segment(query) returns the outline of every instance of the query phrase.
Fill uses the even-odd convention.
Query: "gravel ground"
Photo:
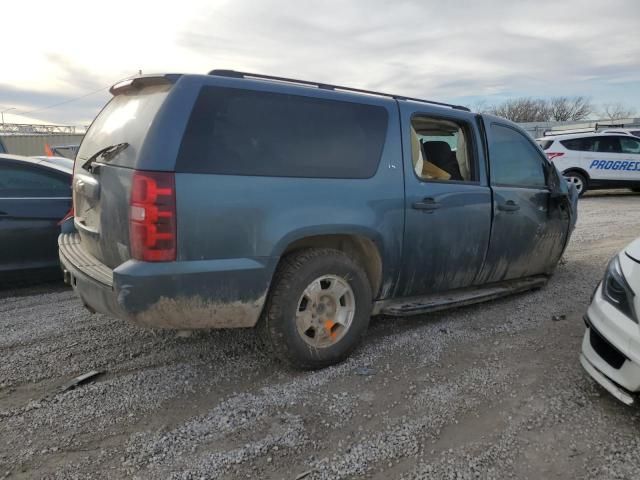
[[[0,292],[0,478],[259,478],[312,479],[357,478],[640,478],[640,409],[622,405],[587,378],[577,362],[584,327],[581,317],[610,257],[640,233],[640,195],[620,194],[588,195],[580,201],[580,221],[564,258],[551,282],[541,290],[459,310],[404,319],[375,318],[363,346],[346,363],[317,372],[291,372],[269,358],[260,349],[253,330],[199,332],[183,338],[174,332],[144,330],[114,319],[85,312],[69,289],[57,283]],[[106,372],[95,381],[61,394],[60,387],[77,375],[93,370]]]

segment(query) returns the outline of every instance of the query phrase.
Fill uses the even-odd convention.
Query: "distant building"
[[[46,155],[46,145],[51,148],[64,145],[67,146],[79,145],[82,140],[86,131],[86,127],[38,124],[24,124],[2,123],[0,126],[0,152],[4,151],[12,154],[29,156]]]

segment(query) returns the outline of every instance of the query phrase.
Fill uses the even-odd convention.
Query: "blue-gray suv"
[[[468,304],[542,286],[553,272],[567,244],[576,219],[576,196],[533,140],[522,129],[505,119],[472,113],[465,107],[325,84],[216,69],[207,75],[140,76],[112,86],[113,98],[95,119],[80,146],[73,173],[74,228],[59,237],[59,251],[66,278],[87,308],[150,327],[185,329],[258,326],[275,354],[298,368],[319,368],[342,360],[354,349],[366,331],[371,314],[408,315]]]

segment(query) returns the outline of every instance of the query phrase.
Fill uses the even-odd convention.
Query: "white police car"
[[[626,134],[586,133],[579,133],[542,137],[537,140],[549,159],[576,189],[581,196],[589,189],[616,188],[630,188],[635,191],[640,191],[640,139]]]
[[[629,405],[637,400],[636,394],[640,391],[640,327],[639,323],[640,303],[640,238],[638,238],[610,261],[602,281],[597,287],[584,319],[587,326],[582,344],[581,363],[590,376],[621,401]]]

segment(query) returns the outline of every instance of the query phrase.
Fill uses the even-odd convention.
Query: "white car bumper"
[[[580,358],[582,366],[592,378],[618,399],[628,405],[634,403],[635,397],[634,393],[640,391],[640,330],[638,325],[602,298],[601,284],[595,292],[594,297],[585,317],[588,324],[582,343],[582,352]]]
[[[592,365],[586,358],[584,354],[580,354],[580,360],[581,364],[587,373],[598,383],[615,397],[619,400],[628,405],[632,405],[634,402],[634,397],[614,383]]]

